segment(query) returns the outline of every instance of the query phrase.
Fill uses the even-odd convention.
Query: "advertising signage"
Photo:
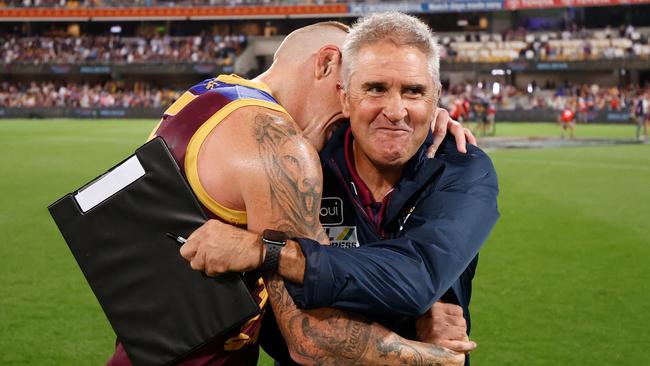
[[[504,0],[504,9],[509,10],[532,9],[567,7],[578,7],[601,6],[631,5],[650,3],[650,0]]]

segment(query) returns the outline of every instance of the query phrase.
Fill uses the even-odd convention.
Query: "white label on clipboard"
[[[144,175],[145,173],[144,169],[136,156],[134,155],[123,163],[106,174],[90,185],[79,191],[74,197],[77,202],[84,213],[96,206],[111,196],[124,188]]]

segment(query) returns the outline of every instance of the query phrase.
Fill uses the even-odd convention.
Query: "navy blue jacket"
[[[367,315],[390,315],[394,317],[414,317],[426,311],[451,288],[451,294],[446,295],[446,300],[462,305],[467,315],[473,274],[479,249],[486,240],[498,217],[497,204],[498,185],[495,170],[488,156],[476,146],[468,145],[468,154],[458,153],[453,138],[447,137],[439,148],[435,159],[426,158],[425,151],[432,141],[431,135],[407,165],[400,182],[393,192],[384,219],[384,237],[378,233],[359,204],[344,157],[344,138],[346,128],[341,128],[321,153],[324,178],[323,200],[320,219],[329,235],[333,246],[321,246],[318,242],[307,239],[298,239],[307,261],[303,286],[286,282],[287,289],[299,308],[337,307]]]

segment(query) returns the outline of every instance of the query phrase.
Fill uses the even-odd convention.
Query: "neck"
[[[367,155],[360,153],[356,141],[353,141],[352,150],[354,158],[355,167],[359,176],[366,185],[372,194],[374,201],[379,202],[390,192],[399,181],[404,168],[403,166],[397,167],[384,167],[378,166],[368,159]]]
[[[294,102],[298,100],[304,100],[300,91],[301,87],[297,81],[290,81],[283,72],[278,72],[278,67],[281,66],[272,65],[269,69],[254,79],[260,81],[267,85],[272,92],[273,96],[281,106],[285,108],[288,113],[294,120],[298,124],[301,129],[305,129],[301,122],[304,120],[302,104]]]

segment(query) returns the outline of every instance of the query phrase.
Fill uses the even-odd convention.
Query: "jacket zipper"
[[[348,182],[345,179],[340,169],[333,158],[330,158],[329,161],[330,165],[334,168],[336,172],[338,177],[343,184],[345,190],[348,195],[354,203],[356,209],[361,212],[364,218],[370,226],[374,230],[376,235],[381,239],[379,240],[384,240],[385,236],[380,233],[375,226],[374,222],[372,220],[353,194],[348,186]]]

